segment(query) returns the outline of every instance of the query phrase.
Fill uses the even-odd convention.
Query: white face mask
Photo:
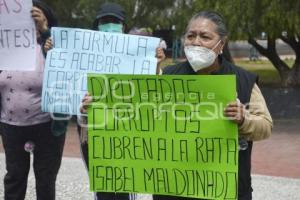
[[[222,41],[220,40],[213,48],[213,49],[209,49],[205,47],[199,46],[192,46],[194,45],[185,46],[184,50],[187,58],[194,71],[196,72],[204,68],[208,67],[213,64],[217,56],[217,54],[212,50]]]

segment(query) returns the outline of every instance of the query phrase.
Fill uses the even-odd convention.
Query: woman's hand
[[[159,47],[157,48],[156,49],[156,57],[158,60],[158,64],[159,64],[166,58],[165,54],[163,50],[163,48]]]
[[[166,57],[164,52],[163,49],[164,48],[159,47],[157,48],[156,49],[156,57],[158,60],[156,74],[160,74],[160,65],[163,60],[165,60]]]
[[[245,107],[237,98],[237,100],[236,102],[232,102],[228,104],[224,111],[224,115],[234,122],[240,125],[244,122],[245,116]]]
[[[92,95],[91,97],[89,93],[87,93],[82,100],[81,106],[80,107],[80,111],[82,114],[86,114],[87,112],[87,108],[90,104],[92,101]]]
[[[53,48],[53,46],[52,39],[50,38],[48,38],[45,43],[44,45],[44,49],[45,53],[46,53]]]
[[[36,26],[37,30],[40,32],[44,32],[48,30],[48,23],[47,19],[42,10],[37,7],[34,6],[31,11],[32,18],[34,19]]]

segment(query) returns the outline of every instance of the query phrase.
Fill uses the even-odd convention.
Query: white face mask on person
[[[204,68],[208,67],[213,64],[216,58],[217,58],[217,54],[213,51],[216,47],[221,41],[221,40],[212,48],[214,49],[209,49],[205,47],[199,46],[190,45],[184,47],[185,54],[191,66],[195,72],[196,72]]]

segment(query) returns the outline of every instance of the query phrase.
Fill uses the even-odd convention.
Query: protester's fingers
[[[89,103],[84,101],[85,102],[82,102],[81,106],[83,107],[81,108],[87,109],[87,108],[89,105]]]
[[[85,114],[87,113],[86,107],[85,109],[82,105],[80,108],[80,113]]]
[[[54,48],[53,47],[53,46],[52,42],[48,42],[50,43],[48,44],[50,49]]]
[[[45,44],[44,47],[44,49],[46,53],[53,48],[49,45]]]
[[[165,55],[164,52],[159,52],[158,56],[157,56],[160,61],[161,59],[161,61],[165,59]]]
[[[161,47],[157,47],[156,49],[156,53],[163,51],[162,50],[162,48]]]
[[[156,57],[159,57],[157,56],[161,54],[161,49],[162,48],[158,47],[156,49]]]
[[[35,19],[42,20],[46,20],[46,18],[42,11],[38,10],[33,10],[35,11],[31,11],[31,16]]]
[[[84,98],[83,96],[82,103],[91,103],[92,101],[92,97],[90,96],[85,96]]]
[[[223,114],[227,117],[233,117],[237,116],[237,112],[226,112]]]
[[[229,107],[236,107],[240,104],[237,102],[231,102],[226,106]]]
[[[224,110],[224,113],[229,112],[238,112],[240,108],[239,109],[240,106],[241,105],[236,102],[232,102],[228,104]]]
[[[92,102],[92,98],[86,98],[88,99],[84,99],[83,104],[86,106],[90,105]]]
[[[51,38],[49,38],[47,39],[45,44],[51,48],[52,50],[53,46],[53,43]]]
[[[82,100],[81,107],[83,111],[86,111],[88,107],[91,103],[92,101],[92,97],[90,96],[85,96]]]
[[[244,118],[240,117],[242,116],[238,114],[233,112],[229,112],[231,113],[224,113],[224,116],[230,120],[238,124],[240,123],[240,121]]]
[[[46,39],[45,45],[46,44],[50,46],[52,43],[51,38],[50,38]]]
[[[88,92],[83,96],[86,97],[91,96],[89,92]]]
[[[80,107],[80,112],[84,114],[87,113],[87,109],[90,104],[90,101],[83,99]]]
[[[165,58],[165,56],[164,52],[162,48],[158,47],[156,50],[156,57],[158,60],[159,65]]]
[[[50,38],[48,38],[45,43],[44,46],[44,50],[46,53],[51,49],[53,48],[52,41],[52,39]]]
[[[239,108],[240,107],[234,106],[230,106],[226,107],[224,111],[227,112],[238,112]]]
[[[86,93],[82,100],[81,102],[87,101],[85,100],[90,96],[87,94]]]
[[[163,49],[161,48],[157,48],[156,52],[157,56],[165,56],[164,53]]]
[[[39,8],[35,6],[33,6],[31,10],[31,13],[36,12],[42,13],[42,10]]]
[[[244,120],[245,106],[238,101],[239,102],[233,102],[228,104],[226,108],[224,110],[224,116],[225,116],[231,120],[237,123],[238,124],[242,124]]]
[[[48,27],[47,19],[43,12],[43,11],[36,7],[33,7],[31,11],[32,18],[33,18],[36,24],[38,30],[41,31],[45,31]]]
[[[44,46],[44,50],[46,53],[51,49],[49,45],[45,44]]]

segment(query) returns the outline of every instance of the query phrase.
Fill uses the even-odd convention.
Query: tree
[[[114,2],[118,3],[123,6],[126,12],[127,18],[126,22],[129,29],[134,26],[143,27],[150,27],[155,29],[157,25],[164,24],[166,18],[165,17],[169,11],[168,12],[168,8],[171,8],[174,2],[173,0],[154,0],[150,1],[146,0],[114,0],[110,1],[104,0],[66,0],[62,1],[56,0],[44,0],[47,4],[51,6],[57,15],[61,26],[70,27],[91,28],[93,22],[95,18],[97,12],[101,5],[106,2]]]
[[[62,1],[58,0],[44,0],[54,11],[57,16],[59,20],[59,26],[69,27],[86,28],[90,28],[92,27],[92,23],[95,17],[96,13],[96,12],[99,7],[97,4],[98,3],[100,4],[106,1],[102,0],[75,0],[77,1],[71,0],[66,0]]]
[[[270,60],[279,73],[283,86],[300,86],[300,1],[288,0],[224,0],[206,1],[196,0],[191,2],[190,6],[194,13],[203,10],[214,10],[222,14],[226,20],[230,34],[230,39],[247,39],[249,43],[253,45],[259,52]],[[276,50],[276,40],[280,39],[290,46],[295,53],[296,58],[292,67],[289,67],[279,56]],[[257,42],[257,38],[259,38],[262,32],[265,32],[267,36],[267,47],[262,46]]]
[[[202,0],[117,0],[108,2],[116,2],[122,4],[127,13],[127,23],[128,27],[136,26],[141,27],[150,27],[154,29],[158,26],[165,29],[171,29],[172,25],[176,25],[176,34],[182,37],[189,19],[197,12],[204,10],[215,10],[223,15],[227,24],[229,31],[231,40],[244,39],[254,46],[259,52],[270,60],[279,73],[282,81],[283,86],[300,86],[300,1],[292,0],[216,0],[212,1]],[[59,17],[61,26],[86,28],[90,28],[100,6],[106,0],[66,0],[62,1],[58,0],[44,0],[55,10]],[[296,58],[292,67],[290,67],[281,59],[276,51],[276,40],[280,39],[290,46],[295,53]],[[267,47],[260,45],[257,41],[263,31],[267,36]]]
[[[300,2],[289,0],[259,1],[251,1],[252,5],[247,5],[256,8],[252,10],[252,20],[250,15],[242,25],[243,29],[248,35],[248,42],[254,46],[260,53],[268,58],[279,72],[283,86],[293,86],[300,85],[300,15]],[[281,59],[276,51],[276,39],[280,39],[290,46],[295,53],[296,57],[294,64],[291,68]],[[262,32],[267,32],[267,46],[266,48],[259,44],[255,38]],[[242,10],[246,10],[246,8],[242,6]]]

